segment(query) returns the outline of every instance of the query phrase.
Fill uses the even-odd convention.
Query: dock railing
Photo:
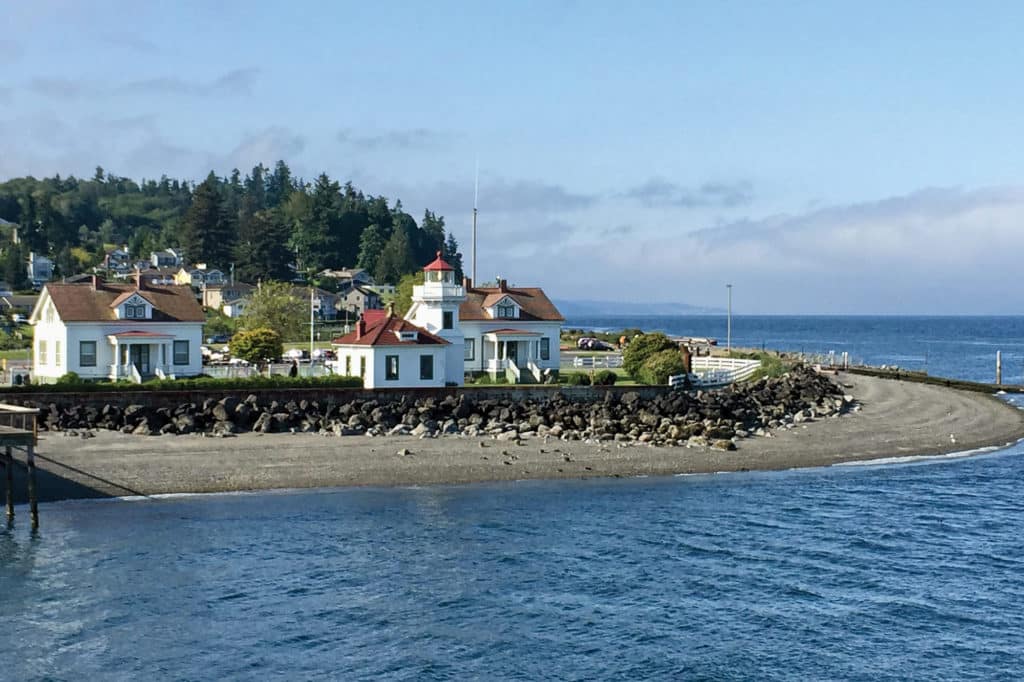
[[[39,409],[0,403],[0,426],[23,431],[28,431],[32,433],[34,443],[38,445],[38,421]]]

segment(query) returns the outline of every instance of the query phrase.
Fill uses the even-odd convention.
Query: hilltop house
[[[380,309],[382,305],[381,297],[374,289],[358,284],[353,284],[340,292],[338,305],[345,314],[357,317],[368,309]]]
[[[238,282],[230,284],[213,284],[204,286],[202,290],[202,305],[207,308],[215,309],[219,310],[227,302],[250,297],[257,287],[248,283]]]
[[[49,383],[71,371],[86,379],[127,380],[139,381],[155,376],[193,376],[202,373],[200,347],[205,316],[190,288],[185,286],[153,286],[140,277],[133,283],[108,283],[95,276],[87,283],[50,283],[45,285],[30,318],[35,328],[33,344],[33,373],[36,381]]]
[[[219,285],[224,284],[226,280],[223,272],[217,269],[208,269],[205,264],[198,264],[193,267],[184,267],[180,268],[175,276],[175,282],[180,285],[189,285],[198,290],[204,286]]]
[[[54,262],[47,257],[32,252],[29,256],[27,271],[28,278],[32,283],[33,287],[37,289],[53,277]]]
[[[172,268],[179,268],[183,263],[183,259],[180,253],[174,249],[166,249],[161,251],[151,252],[150,257],[150,266],[157,269]]]

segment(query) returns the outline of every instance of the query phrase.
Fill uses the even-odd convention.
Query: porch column
[[[113,378],[116,382],[120,377],[120,346],[116,336],[113,340],[113,355],[112,359],[113,369]]]

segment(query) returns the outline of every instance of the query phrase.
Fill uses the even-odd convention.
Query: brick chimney
[[[502,278],[498,278],[498,288],[501,293],[506,293],[508,289],[507,288],[507,280]]]
[[[467,291],[472,288],[472,279],[468,277],[464,276],[463,279],[463,288]]]
[[[390,318],[395,316],[394,302],[393,301],[388,303],[387,310],[387,316]]]
[[[356,340],[360,340],[365,332],[365,322],[361,316],[356,324]]]
[[[99,278],[95,273],[91,277],[91,286],[93,291],[96,291],[99,287]]]

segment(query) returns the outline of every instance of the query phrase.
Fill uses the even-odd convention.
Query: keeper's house
[[[150,378],[194,376],[202,373],[201,340],[205,316],[190,287],[180,285],[160,286],[148,284],[144,278],[137,277],[135,282],[122,284],[108,283],[94,276],[91,281],[72,284],[51,282],[45,285],[30,318],[34,329],[33,352],[33,378],[39,383],[52,383],[68,372],[74,372],[84,379],[143,381]]]
[[[390,311],[371,311],[371,321],[360,319],[352,332],[331,342],[337,355],[335,366],[338,374],[362,377],[365,388],[443,387],[446,383],[445,358],[448,341],[394,314]]]

